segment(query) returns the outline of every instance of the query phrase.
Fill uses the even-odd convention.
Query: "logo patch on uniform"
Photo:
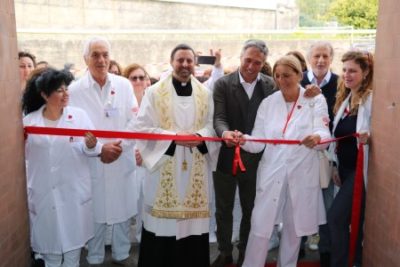
[[[325,126],[328,126],[330,121],[329,117],[323,117],[322,120],[323,121]]]

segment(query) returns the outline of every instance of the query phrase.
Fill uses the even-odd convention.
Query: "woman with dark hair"
[[[19,69],[21,86],[22,91],[25,88],[26,82],[29,77],[30,73],[33,71],[36,66],[36,57],[32,54],[28,52],[19,51],[18,55],[19,63]]]
[[[28,135],[26,142],[27,187],[32,249],[35,253],[41,254],[47,267],[78,267],[81,249],[93,235],[93,221],[91,183],[87,156],[98,156],[101,150],[100,146],[93,134],[87,133],[85,137],[75,137],[39,135]],[[80,109],[67,106],[69,97],[67,87],[73,78],[69,72],[47,69],[39,75],[34,76],[27,84],[23,99],[23,108],[27,115],[23,119],[24,126],[32,126],[70,128],[93,129],[93,125],[84,111]]]
[[[359,137],[344,138],[331,145],[329,149],[336,164],[337,168],[334,168],[333,179],[334,183],[340,188],[329,210],[327,216],[331,239],[331,267],[336,267],[349,266],[349,231],[352,213],[353,188],[354,188],[358,149],[359,144],[364,144],[364,160],[363,181],[361,207],[361,215],[356,249],[355,254],[354,262],[351,262],[351,266],[361,266],[362,252],[363,227],[365,203],[365,190],[367,182],[368,146],[370,126],[372,97],[373,69],[373,57],[369,52],[349,51],[342,56],[343,68],[343,72],[338,87],[335,104],[333,109],[335,116],[333,123],[333,133],[335,137],[344,137],[355,133],[359,133]]]

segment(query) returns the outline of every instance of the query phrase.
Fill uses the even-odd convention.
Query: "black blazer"
[[[258,108],[263,99],[275,92],[275,86],[271,77],[261,74],[261,79],[257,81],[251,100],[248,96],[240,82],[238,70],[232,73],[221,78],[215,83],[213,96],[214,100],[214,128],[218,136],[221,136],[224,131],[238,130],[246,134],[251,134],[257,113]],[[220,151],[217,167],[217,169],[225,173],[232,173],[232,164],[234,152],[234,148],[228,148],[223,141]],[[254,161],[259,161],[262,153],[252,154],[246,152],[242,150],[241,153],[243,161],[246,167],[254,165]]]

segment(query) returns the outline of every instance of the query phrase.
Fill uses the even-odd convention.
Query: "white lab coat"
[[[365,132],[370,133],[371,118],[372,106],[372,92],[368,97],[364,103],[360,103],[357,115],[357,119],[356,128],[357,133],[361,133]],[[332,132],[334,132],[339,121],[342,117],[346,108],[349,104],[351,92],[343,102],[336,114],[333,123],[333,128]],[[363,172],[364,182],[365,188],[367,188],[368,176],[367,177],[368,163],[369,145],[365,143],[364,148],[364,165]],[[331,158],[338,164],[336,152],[336,144],[335,142],[330,145],[329,150]]]
[[[99,157],[90,161],[92,180],[92,187],[94,207],[95,223],[102,223],[113,224],[125,221],[137,213],[137,193],[135,178],[134,142],[126,142],[123,146],[123,152],[117,160],[109,164],[103,164]],[[81,78],[69,86],[70,100],[71,106],[76,106],[85,110],[88,114],[94,125],[97,130],[124,131],[135,118],[135,114],[138,108],[131,84],[128,80],[122,77],[112,74],[107,74],[107,83],[101,90],[102,93],[106,94],[106,98],[102,99],[99,94],[100,89],[95,88],[96,84],[88,71]],[[105,139],[99,138],[101,144],[117,140],[115,139]]]
[[[321,189],[319,182],[319,162],[317,150],[300,145],[279,145],[267,144],[258,168],[255,205],[252,214],[251,230],[254,235],[270,239],[275,224],[282,222],[281,214],[285,200],[291,201],[293,209],[294,223],[297,236],[305,236],[318,232],[318,225],[326,223],[326,218]],[[330,137],[328,124],[329,120],[326,102],[322,94],[311,99],[303,97],[304,89],[300,87],[300,95],[283,137],[283,129],[289,112],[280,90],[262,101],[258,111],[252,135],[246,138],[284,139],[301,140],[311,134],[319,134],[322,140]],[[242,148],[253,153],[261,152],[264,147],[262,143],[248,142]],[[288,184],[287,196],[281,192],[284,184]],[[324,149],[327,145],[318,145],[315,149]]]
[[[31,245],[34,251],[40,253],[61,254],[82,247],[93,235],[93,214],[90,173],[87,156],[94,156],[98,154],[101,147],[96,145],[96,149],[88,150],[84,144],[83,137],[51,136],[47,135],[28,135],[26,142],[27,184],[29,213],[31,230]],[[93,129],[93,125],[84,111],[76,108],[66,107],[56,127],[65,128]],[[42,114],[44,106],[37,111],[31,113],[24,117],[24,126],[45,126]]]

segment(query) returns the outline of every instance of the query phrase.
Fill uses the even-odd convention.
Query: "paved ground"
[[[127,260],[124,266],[131,267],[136,267],[138,259],[138,244],[134,234],[136,230],[135,227],[136,225],[133,219],[131,227],[131,239],[132,245],[130,253],[130,256]],[[103,264],[95,265],[91,265],[98,267],[113,267],[122,266],[112,262],[111,253],[111,248],[108,244],[106,247],[106,255],[105,260]],[[319,261],[319,254],[317,251],[313,251],[306,249],[306,254],[302,261],[313,262]],[[219,253],[217,243],[210,243],[210,263],[212,263],[217,257]],[[276,262],[278,252],[278,248],[277,248],[270,251],[268,255],[267,262]],[[83,249],[80,262],[80,267],[90,267],[90,266],[86,259],[87,251],[86,249]],[[235,246],[233,253],[234,262],[236,262],[238,256],[238,252]],[[108,229],[106,237],[108,241],[111,239],[111,229]],[[43,266],[42,264],[37,266]],[[36,266],[35,264],[31,266]]]
[[[134,242],[131,251],[130,256],[125,266],[131,267],[135,267],[137,262],[138,256],[138,244]],[[108,245],[106,248],[106,259],[104,263],[100,265],[96,265],[96,267],[113,267],[122,266],[112,263],[110,247]],[[210,243],[210,257],[211,263],[218,255],[217,243]],[[308,261],[313,260],[318,261],[319,256],[317,252],[306,250],[306,257],[303,259]],[[269,253],[267,262],[277,261],[276,260],[278,249],[274,249]],[[81,267],[88,267],[90,266],[87,262],[85,258],[87,252],[85,249],[82,254],[81,261]],[[237,259],[237,251],[235,248],[234,253],[234,259]]]

